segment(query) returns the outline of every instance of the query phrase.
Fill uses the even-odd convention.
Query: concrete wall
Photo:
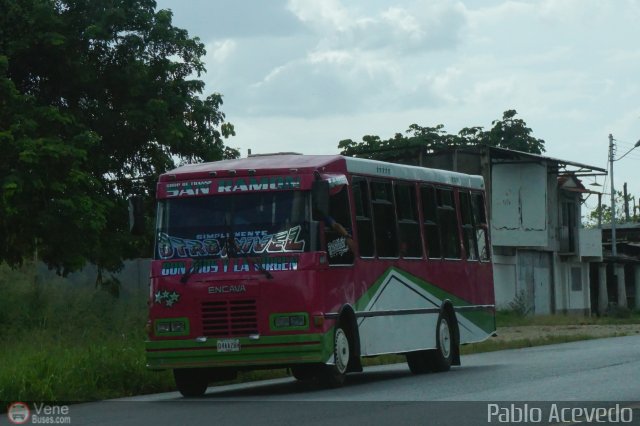
[[[589,315],[591,310],[590,303],[590,287],[589,264],[585,262],[571,261],[567,262],[563,261],[559,261],[556,265],[558,270],[557,278],[556,299],[558,300],[557,313],[572,313]]]
[[[579,230],[579,255],[582,257],[588,257],[601,260],[603,255],[602,248],[602,229],[585,229],[583,228]]]
[[[546,248],[548,244],[547,185],[547,170],[545,166],[530,163],[516,164],[509,163],[505,164],[498,163],[493,165],[492,172],[492,225],[492,241],[494,246],[533,247]]]
[[[124,266],[121,271],[115,273],[103,272],[103,280],[107,280],[112,276],[119,280],[121,290],[120,294],[125,295],[129,293],[136,293],[140,291],[147,291],[149,283],[149,279],[151,259],[134,259],[124,261]],[[80,271],[69,274],[66,278],[71,284],[79,286],[95,286],[98,271],[95,265],[88,265]],[[47,269],[45,264],[38,265],[38,279],[45,281],[59,278],[54,271]]]
[[[509,304],[513,301],[517,294],[516,256],[503,256],[493,255],[493,262],[494,284],[495,299],[496,305],[498,309],[509,309]]]

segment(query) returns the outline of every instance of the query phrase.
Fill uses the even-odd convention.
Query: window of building
[[[576,249],[576,203],[572,200],[570,201],[563,201],[561,204],[561,208],[562,222],[560,232],[561,232],[560,239],[560,251],[564,253],[574,253]]]
[[[578,292],[582,291],[582,269],[579,267],[572,267],[571,270],[571,290],[574,291],[578,291]]]
[[[398,183],[395,187],[395,194],[397,210],[400,248],[400,254],[404,257],[414,257],[412,258],[422,257],[422,244],[420,234],[418,208],[416,198],[416,191],[414,185],[403,183]]]

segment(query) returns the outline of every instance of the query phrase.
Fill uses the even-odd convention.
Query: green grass
[[[461,354],[463,355],[512,349],[516,349],[540,346],[572,342],[576,341],[596,339],[596,337],[584,334],[574,334],[576,335],[560,336],[551,336],[535,338],[530,338],[507,341],[501,341],[497,342],[489,340],[479,343],[461,346]]]
[[[144,325],[146,321],[146,295],[142,292],[134,294],[123,293],[121,298],[115,298],[106,291],[95,288],[93,284],[75,285],[62,278],[55,278],[46,282],[38,282],[30,265],[14,271],[0,264],[0,365],[0,400],[84,401],[132,395],[173,389],[173,380],[169,372],[150,372],[145,368],[144,349]]]
[[[11,351],[4,351],[0,357],[0,364],[4,366],[0,371],[0,400],[86,401],[170,390],[173,386],[172,376],[167,372],[157,373],[145,370],[143,340],[111,336],[94,339],[89,339],[84,343],[69,343],[61,339],[54,339],[46,334],[32,333],[27,339],[11,344]]]
[[[61,277],[42,282],[38,281],[30,264],[19,270],[12,270],[0,264],[0,391],[0,400],[81,401],[96,400],[175,390],[171,371],[155,372],[146,370],[144,349],[146,314],[146,292],[128,293],[123,290],[118,299],[89,283],[74,285]],[[551,325],[640,323],[640,315],[636,313],[627,318],[587,318],[574,316],[520,317],[512,313],[499,312],[497,316],[498,327],[518,325]],[[589,339],[585,334],[499,342],[491,340],[478,344],[463,346],[461,350],[463,354],[527,347]],[[286,369],[241,372],[233,383],[278,378],[289,375]],[[405,362],[403,355],[386,355],[364,359],[365,366]]]
[[[628,312],[628,317],[606,316],[595,316],[587,317],[579,315],[552,315],[536,316],[532,315],[522,316],[517,314],[512,311],[498,311],[496,314],[496,323],[498,328],[509,326],[525,326],[534,325],[541,326],[564,325],[601,325],[624,324],[640,324],[640,312]]]

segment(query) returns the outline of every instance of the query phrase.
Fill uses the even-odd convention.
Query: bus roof
[[[332,174],[349,172],[355,174],[436,183],[480,189],[485,189],[482,176],[471,175],[443,170],[365,159],[349,157],[338,155],[315,155],[275,154],[254,156],[246,158],[225,160],[213,162],[185,165],[161,175],[160,181],[211,178],[214,174],[219,177],[248,175],[250,170],[255,176],[282,174],[291,174],[294,169],[296,173],[302,174],[318,172]]]

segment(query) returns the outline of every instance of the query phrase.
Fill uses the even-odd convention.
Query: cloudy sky
[[[533,136],[546,140],[546,155],[606,168],[609,133],[617,140],[619,157],[640,138],[640,0],[402,0],[157,0],[159,8],[173,10],[175,25],[200,38],[207,46],[205,83],[208,91],[224,94],[223,110],[238,132],[227,144],[240,149],[245,157],[249,147],[254,152],[296,151],[308,154],[338,153],[337,142],[347,138],[358,140],[367,133],[387,138],[415,123],[425,126],[444,124],[447,131],[454,134],[467,125],[488,127],[508,109],[515,109],[533,130]],[[626,180],[636,196],[640,196],[640,148],[614,164],[616,189]]]

